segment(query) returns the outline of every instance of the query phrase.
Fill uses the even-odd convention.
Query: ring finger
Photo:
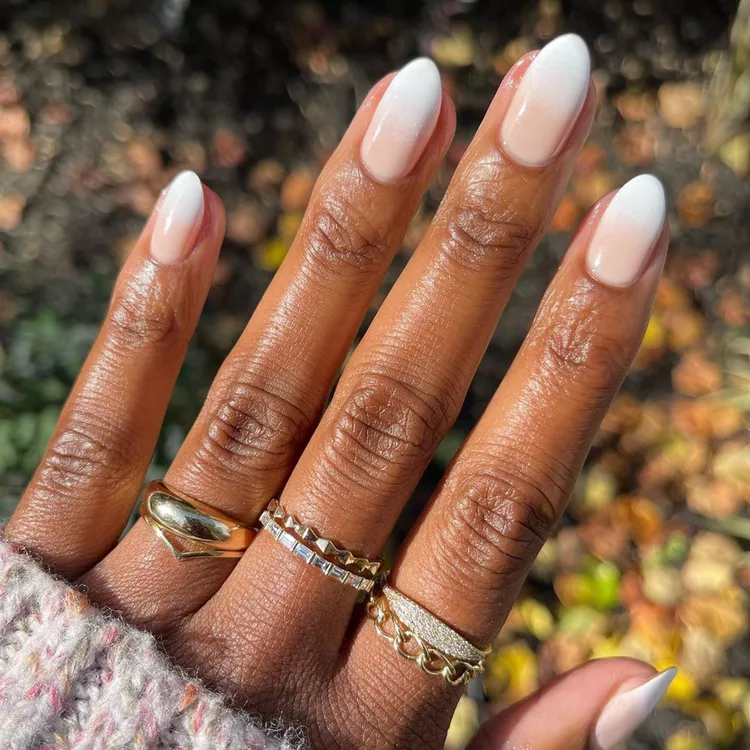
[[[254,523],[267,502],[281,488],[315,424],[331,386],[372,297],[397,248],[433,174],[453,137],[454,115],[451,101],[442,93],[438,71],[432,63],[421,58],[374,87],[318,181],[297,238],[232,353],[223,364],[199,416],[164,481],[176,491],[195,498],[246,523]],[[175,560],[142,520],[106,559],[84,578],[97,600],[122,612],[132,621],[161,631],[199,608],[223,583],[236,561],[203,558],[186,564]],[[395,104],[408,101],[409,110],[399,112]]]
[[[125,526],[150,461],[173,385],[207,294],[224,232],[224,210],[216,194],[202,186],[195,173],[180,173],[164,193],[118,278],[106,319],[68,399],[46,453],[7,528],[7,537],[36,553],[57,572],[73,579],[103,557],[113,546]]]

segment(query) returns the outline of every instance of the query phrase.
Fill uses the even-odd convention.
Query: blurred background
[[[501,77],[519,56],[561,32],[576,31],[590,44],[599,99],[597,120],[551,228],[524,276],[484,359],[455,429],[445,440],[402,521],[407,527],[505,373],[575,225],[592,202],[640,171],[653,171],[666,184],[673,241],[656,308],[635,366],[604,424],[559,530],[547,543],[495,648],[482,684],[473,684],[458,708],[447,745],[461,749],[481,719],[588,658],[623,653],[680,670],[662,706],[626,747],[683,750],[750,747],[750,648],[747,601],[750,582],[750,248],[750,2],[673,0],[360,1],[128,0],[0,0],[0,517],[9,514],[39,460],[57,415],[105,310],[113,280],[161,189],[182,168],[194,169],[226,201],[229,231],[208,303],[172,402],[151,473],[160,477],[185,436],[223,357],[240,332],[295,235],[315,178],[371,84],[420,53],[434,57],[457,104],[459,133],[368,316],[368,322],[418,242]]]

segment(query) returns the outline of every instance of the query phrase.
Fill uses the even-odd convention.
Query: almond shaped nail
[[[514,160],[522,165],[538,167],[548,164],[557,154],[569,135],[581,111],[588,91],[590,71],[590,59],[586,43],[576,34],[566,34],[552,41],[543,48],[526,69],[505,115],[501,128],[501,139],[504,150]]]
[[[363,140],[361,151],[361,157],[365,167],[372,177],[383,183],[396,182],[409,174],[424,150],[437,124],[442,100],[442,89],[439,71],[433,61],[427,58],[419,58],[405,65],[393,79],[378,105]]]
[[[619,190],[607,206],[598,223],[589,242],[586,260],[589,273],[596,279],[607,286],[626,287],[638,280],[647,266],[655,244],[662,230],[665,218],[666,206],[665,194],[661,182],[652,175],[645,174],[632,179]]]
[[[610,750],[625,739],[648,717],[663,697],[677,673],[677,669],[673,667],[662,672],[641,685],[616,695],[606,704],[597,721],[592,734],[592,745],[595,750]]]
[[[157,209],[158,213],[152,234],[150,248],[151,256],[158,262],[166,265],[178,263],[190,254],[196,230],[202,220],[204,208],[202,183],[197,175],[191,171],[183,171],[176,176],[166,189],[164,197]]]

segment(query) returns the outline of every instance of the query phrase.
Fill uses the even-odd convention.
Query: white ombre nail
[[[591,744],[594,750],[610,750],[629,736],[651,713],[662,698],[677,673],[677,669],[673,667],[664,671],[645,683],[614,696],[604,708],[597,721],[592,734]]]
[[[190,253],[197,229],[202,219],[204,209],[202,184],[198,176],[192,171],[184,171],[177,175],[166,189],[164,197],[158,208],[158,214],[151,239],[150,251],[153,258],[158,262],[164,264],[174,264],[180,262]]]
[[[596,227],[590,240],[586,258],[587,268],[592,276],[605,285],[624,288],[638,280],[647,266],[655,243],[661,232],[665,220],[666,202],[663,188],[656,176],[645,174],[632,179],[619,190],[607,206]]]
[[[421,155],[431,136],[437,123],[442,101],[442,91],[439,70],[429,58],[419,58],[406,65],[393,79],[378,105],[362,142],[361,157],[365,167],[372,177],[381,182],[390,183],[397,181],[408,175]]]
[[[557,153],[569,135],[582,109],[589,86],[590,60],[586,43],[576,34],[568,34],[557,38],[545,46],[527,68],[509,106],[501,127],[501,138],[504,149],[512,159],[523,165],[539,167],[549,163]]]

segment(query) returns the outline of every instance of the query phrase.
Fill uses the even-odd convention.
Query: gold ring
[[[307,542],[321,554],[341,566],[348,569],[354,568],[356,572],[374,579],[378,576],[383,565],[383,558],[371,559],[356,556],[348,550],[339,549],[332,541],[321,537],[311,528],[302,524],[293,516],[285,512],[277,499],[273,499],[268,505],[267,510],[278,524],[283,526],[303,542]]]
[[[261,514],[260,521],[261,526],[272,534],[281,544],[307,564],[319,569],[323,574],[355,589],[370,593],[375,585],[375,579],[356,574],[341,567],[328,560],[287,530],[276,521],[268,509]]]
[[[384,583],[381,591],[372,594],[367,605],[367,616],[373,620],[377,633],[390,643],[399,655],[418,664],[423,672],[435,676],[441,676],[451,685],[464,685],[484,670],[484,661],[491,651],[490,647],[480,648],[470,642],[437,617],[389,585]]]
[[[200,557],[241,557],[251,542],[257,530],[250,527],[198,500],[177,494],[160,481],[153,481],[146,486],[140,508],[140,513],[144,520],[178,560],[182,560]],[[178,546],[177,539],[187,540],[193,543],[192,548]]]

